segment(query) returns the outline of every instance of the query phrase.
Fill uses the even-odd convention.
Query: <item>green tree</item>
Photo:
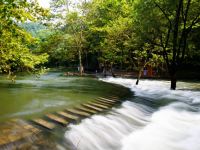
[[[79,69],[80,75],[82,75],[84,70],[82,60],[82,55],[85,42],[86,42],[84,34],[84,30],[86,30],[86,25],[84,21],[84,16],[79,16],[78,12],[71,12],[71,13],[67,15],[67,17],[66,22],[67,22],[66,26],[66,30],[69,35],[69,38],[71,42],[71,47],[77,52],[79,61]]]
[[[48,64],[51,66],[58,66],[62,65],[66,66],[68,64],[76,62],[76,56],[77,54],[74,49],[73,44],[72,37],[64,32],[58,31],[54,31],[54,33],[50,34],[40,45],[39,52],[44,52],[48,54],[49,56],[48,60]]]
[[[45,54],[38,55],[34,54],[33,53],[29,48],[29,47],[33,42],[34,44],[35,39],[20,26],[20,24],[26,21],[35,21],[42,18],[42,16],[46,15],[47,12],[39,7],[38,3],[35,1],[28,1],[24,0],[22,1],[16,0],[8,1],[4,0],[0,2],[0,68],[1,72],[5,72],[10,74],[11,75],[19,71],[34,71],[37,66],[46,62],[48,56]]]
[[[126,24],[128,27],[130,23],[128,17],[130,13],[130,4],[126,1],[117,1],[119,0],[111,1],[103,1],[95,0],[88,4],[87,5],[87,15],[86,15],[88,26],[88,34],[87,38],[90,39],[89,49],[91,49],[94,51],[98,52],[99,56],[99,61],[104,67],[104,71],[105,73],[109,65],[109,67],[113,75],[112,68],[113,65],[121,64],[121,68],[124,61],[126,61],[125,49],[124,48],[124,43],[128,36]]]
[[[135,14],[137,19],[136,22],[140,29],[139,31],[146,36],[149,41],[155,45],[160,47],[162,49],[163,57],[167,65],[168,71],[171,78],[171,89],[176,89],[176,83],[177,79],[176,75],[178,70],[185,59],[186,53],[189,49],[188,44],[189,46],[188,39],[192,30],[198,26],[200,13],[199,9],[198,0],[180,0],[170,1],[172,0],[163,1],[155,0],[157,1],[150,0],[148,1],[142,0],[136,1],[135,8]]]

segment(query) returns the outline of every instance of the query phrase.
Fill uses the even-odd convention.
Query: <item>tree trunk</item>
[[[87,71],[89,69],[88,56],[88,52],[86,50],[86,65],[85,69],[87,66]]]
[[[79,72],[82,77],[83,74],[83,69],[84,71],[82,63],[81,50],[77,51],[79,52]]]
[[[176,77],[176,73],[172,74],[171,75],[171,90],[176,90],[176,84],[177,80]]]
[[[103,74],[105,78],[107,75],[107,67],[105,61],[104,63]]]
[[[143,68],[141,68],[138,73],[138,76],[136,81],[136,85],[140,84],[139,83],[140,78],[142,73]]]
[[[178,40],[179,26],[179,22],[181,15],[181,9],[183,6],[183,0],[179,0],[179,1],[176,12],[176,16],[174,22],[173,38],[173,50],[172,50],[173,52],[172,63],[170,75],[171,77],[171,90],[175,90],[176,88],[176,77],[177,61],[178,58],[177,53],[177,48]]]
[[[116,76],[113,71],[113,68],[111,63],[111,69],[110,67],[112,76],[113,77],[115,78]]]

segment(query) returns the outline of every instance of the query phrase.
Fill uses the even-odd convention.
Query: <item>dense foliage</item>
[[[166,70],[171,78],[171,88],[176,89],[176,79],[177,72],[187,66],[198,68],[199,64],[200,48],[199,40],[200,30],[199,24],[200,20],[200,11],[199,0],[165,0],[167,1],[156,0],[92,0],[76,3],[71,0],[52,0],[50,9],[51,13],[51,17],[42,21],[50,26],[46,27],[38,23],[30,23],[30,20],[35,20],[44,16],[45,11],[37,6],[35,1],[21,1],[15,0],[6,2],[5,0],[1,4],[0,10],[1,12],[1,39],[1,56],[0,64],[1,70],[7,72],[12,69],[16,70],[28,68],[33,68],[39,64],[43,63],[48,59],[46,53],[49,55],[48,60],[48,65],[61,66],[77,66],[82,75],[83,70],[103,71],[105,75],[109,70],[114,77],[114,70],[126,70],[138,72],[138,82],[144,68],[149,66],[157,70]],[[41,54],[36,56],[34,53]]]
[[[9,73],[9,75],[13,75],[15,72],[24,71],[35,71],[35,67],[47,61],[47,55],[45,54],[36,55],[30,48],[36,41],[25,29],[20,26],[23,22],[28,21],[35,21],[39,19],[43,16],[44,16],[46,12],[42,9],[39,6],[36,2],[37,1],[15,0],[2,0],[0,3],[0,71],[2,72]]]

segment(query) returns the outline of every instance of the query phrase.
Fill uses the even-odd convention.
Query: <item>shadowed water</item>
[[[200,150],[200,141],[199,143],[200,135],[200,82],[179,82],[177,86],[179,88],[175,91],[169,90],[170,82],[166,81],[142,80],[138,86],[135,85],[135,79],[107,78],[101,80],[106,82],[118,84],[122,85],[131,89],[134,93],[132,98],[127,98],[121,107],[115,108],[112,109],[109,114],[103,115],[96,115],[91,118],[83,120],[79,125],[71,125],[69,129],[65,133],[65,141],[71,145],[69,149],[88,150],[161,150]]]

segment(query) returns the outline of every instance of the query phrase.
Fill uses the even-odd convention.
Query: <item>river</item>
[[[0,77],[0,121],[2,122],[14,118],[22,118],[27,120],[43,115],[48,112],[54,112],[57,110],[61,110],[67,107],[76,106],[91,100],[99,96],[116,95],[123,99],[123,103],[119,106],[113,107],[111,110],[104,113],[94,115],[91,117],[83,120],[77,124],[71,124],[66,128],[47,133],[42,136],[45,144],[31,143],[33,147],[42,150],[119,150],[200,150],[200,82],[178,82],[176,91],[169,90],[170,82],[163,80],[141,80],[138,86],[135,85],[136,79],[110,78],[106,78],[70,77],[63,76],[64,72],[50,72],[38,78],[31,75],[21,76],[17,77],[16,83],[12,83],[4,77]]]
[[[94,115],[93,117],[83,120],[79,125],[70,125],[69,129],[64,132],[65,139],[70,147],[69,149],[88,150],[200,150],[200,82],[178,82],[177,89],[176,91],[169,90],[170,82],[162,80],[141,80],[138,86],[135,85],[135,79],[110,78],[100,79],[100,80],[106,82],[125,86],[132,90],[132,97],[126,98],[120,107],[114,108],[108,113],[104,115]]]
[[[54,112],[57,110],[61,110],[67,107],[73,107],[74,105],[78,105],[94,99],[95,98],[101,96],[115,95],[120,96],[130,94],[130,91],[128,89],[121,86],[103,82],[95,78],[85,77],[71,77],[63,76],[65,72],[59,72],[55,71],[44,74],[38,78],[33,75],[18,75],[15,83],[12,83],[11,80],[6,79],[6,76],[0,76],[0,122],[15,118],[20,118],[29,119],[41,116],[49,112]]]

